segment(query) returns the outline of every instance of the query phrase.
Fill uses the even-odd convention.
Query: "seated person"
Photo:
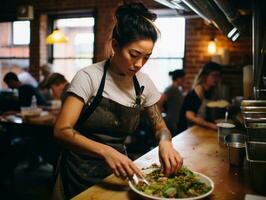
[[[8,72],[4,77],[4,82],[7,84],[9,88],[18,90],[18,95],[20,107],[23,106],[29,106],[31,105],[31,101],[33,96],[36,96],[38,106],[39,105],[49,105],[46,100],[39,92],[36,88],[31,85],[27,84],[23,84],[21,83],[23,82],[19,81],[18,77],[15,73],[11,72]]]
[[[197,124],[197,125],[212,129],[217,130],[216,124],[206,121],[203,117],[199,115],[200,108],[202,107],[204,101],[211,98],[213,94],[213,90],[218,83],[220,79],[221,67],[218,63],[210,62],[205,64],[198,74],[195,80],[193,88],[191,91],[189,91],[184,100],[180,113],[180,119],[178,123],[178,133],[179,133],[187,129],[189,125]]]
[[[48,78],[52,73],[53,69],[52,65],[49,63],[45,64],[44,64],[40,66],[40,72],[39,83],[38,88],[41,94],[48,100],[53,100],[54,98],[51,90],[49,89],[51,88],[47,88],[46,85]]]
[[[16,76],[18,76],[18,78],[22,84],[28,84],[33,86],[36,87],[38,86],[38,83],[34,77],[28,72],[24,70]]]
[[[67,90],[69,86],[69,82],[65,79],[64,75],[63,75],[59,73],[52,73],[48,78],[46,83],[46,87],[51,89],[54,97],[56,99],[60,99],[63,103],[66,97],[66,90]]]

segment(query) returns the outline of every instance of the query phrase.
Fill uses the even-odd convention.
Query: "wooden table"
[[[204,199],[219,200],[243,200],[246,193],[256,194],[250,187],[246,160],[242,167],[233,167],[228,164],[227,148],[218,145],[217,132],[196,126],[194,126],[173,138],[173,143],[175,147],[182,155],[184,159],[184,164],[192,170],[205,174],[212,179],[215,185],[214,191],[210,196]],[[126,181],[123,181],[113,175],[112,175],[103,180],[103,182],[89,188],[73,198],[73,200],[104,200],[108,199],[121,200],[136,200],[141,199],[138,195],[131,191]],[[140,168],[149,166],[154,162],[158,163],[158,149],[156,148],[134,161]]]
[[[43,111],[39,116],[30,117],[32,118],[23,119],[20,112],[8,112],[0,116],[0,124],[4,129],[6,138],[12,141],[17,138],[24,139],[30,139],[30,146],[34,146],[34,150],[36,154],[40,154],[44,160],[45,160],[49,163],[54,165],[58,156],[59,152],[59,145],[55,141],[53,135],[53,129],[54,125],[58,112],[54,110],[47,111]]]
[[[38,125],[49,126],[53,126],[56,120],[57,115],[59,111],[57,110],[44,111],[46,110],[42,111],[40,115],[31,117],[23,118],[20,112],[14,112],[16,111],[4,113],[3,115],[0,115],[0,123],[10,123],[18,125],[22,124],[25,125]]]

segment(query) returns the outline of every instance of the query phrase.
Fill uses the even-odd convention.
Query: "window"
[[[30,22],[28,21],[17,21],[13,22],[13,44],[16,45],[29,45],[30,41]]]
[[[163,92],[166,87],[171,84],[171,80],[168,75],[169,71],[177,69],[183,69],[183,62],[185,47],[185,18],[179,17],[175,14],[167,13],[172,11],[168,11],[163,16],[158,13],[158,17],[155,23],[159,29],[161,33],[160,37],[155,45],[153,52],[150,58],[146,64],[142,69],[142,71],[148,74],[155,84],[159,91]]]
[[[53,70],[60,73],[64,74],[66,78],[70,81],[74,76],[78,70],[84,67],[89,65],[93,63],[94,47],[94,17],[82,17],[78,18],[55,19],[54,23],[68,39],[68,43],[64,44],[53,44]]]
[[[13,22],[1,22],[0,25],[0,80],[0,89],[6,85],[2,81],[5,74],[9,71],[13,71],[18,74],[29,67],[29,54],[30,32],[30,21],[15,21]]]

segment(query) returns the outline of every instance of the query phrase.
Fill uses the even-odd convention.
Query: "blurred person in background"
[[[212,62],[207,62],[199,72],[194,81],[193,90],[189,91],[184,100],[180,113],[180,119],[178,123],[178,133],[179,133],[185,130],[190,126],[195,124],[201,126],[215,130],[217,130],[216,124],[206,121],[201,114],[201,110],[205,109],[203,102],[207,99],[212,99],[214,94],[214,89],[218,84],[220,79],[221,73],[221,67],[218,63]]]
[[[179,119],[179,115],[182,104],[183,103],[184,95],[183,87],[185,78],[185,72],[182,70],[175,70],[170,72],[169,71],[169,75],[172,79],[172,84],[166,88],[164,92],[161,96],[159,104],[161,109],[161,112],[163,112],[167,115],[164,118],[167,126],[172,133],[172,135],[176,135],[177,133],[177,126]]]
[[[52,73],[48,78],[45,85],[46,87],[51,89],[54,99],[60,99],[63,103],[67,96],[67,94],[66,92],[69,87],[69,83],[63,75],[59,73]]]
[[[17,76],[18,76],[19,81],[23,84],[32,85],[33,87],[37,87],[38,85],[38,83],[36,79],[27,71],[23,69]]]
[[[40,66],[40,81],[38,87],[38,88],[40,92],[47,100],[51,100],[54,99],[52,92],[49,87],[48,89],[46,86],[46,85],[48,78],[52,73],[53,72],[52,67],[53,66],[49,63],[45,64],[44,64]]]
[[[29,84],[24,84],[19,80],[17,75],[16,74],[12,72],[8,72],[4,77],[3,79],[9,88],[18,90],[18,96],[20,107],[23,106],[29,106],[31,105],[32,97],[35,96],[36,96],[38,106],[39,105],[49,105],[45,98],[41,95],[37,88]]]
[[[50,63],[46,63],[48,64],[44,64],[40,66],[40,81],[38,87],[40,89],[46,89],[46,84],[49,76],[53,73],[52,66]]]

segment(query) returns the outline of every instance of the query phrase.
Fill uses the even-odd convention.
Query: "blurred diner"
[[[183,88],[185,78],[185,74],[184,70],[176,70],[169,72],[169,75],[172,79],[172,84],[166,88],[162,95],[161,96],[159,103],[161,111],[161,112],[165,113],[165,117],[164,118],[167,126],[173,135],[177,135],[177,124],[179,120],[179,117],[180,109],[182,105],[184,97],[184,93]]]
[[[32,102],[32,97],[35,96],[37,101],[37,105],[49,105],[49,104],[46,100],[40,93],[37,88],[36,88],[33,86],[28,84],[24,84],[19,80],[17,75],[16,74],[12,72],[8,72],[4,77],[3,81],[7,84],[8,88],[15,89],[17,89],[18,93],[18,98],[20,107],[21,106],[30,106]]]
[[[194,124],[208,128],[212,129],[217,130],[217,126],[213,123],[205,120],[204,112],[206,107],[207,101],[214,98],[214,89],[218,84],[220,79],[221,71],[221,67],[218,63],[212,62],[208,62],[201,69],[196,77],[194,82],[193,89],[189,91],[184,100],[180,113],[180,119],[178,123],[178,131],[179,133],[185,130],[189,127]]]
[[[47,89],[48,88],[51,89],[53,94],[54,99],[61,100],[63,103],[65,99],[67,95],[67,93],[66,92],[69,87],[69,83],[66,79],[65,76],[59,73],[52,73],[48,78],[45,85]]]

